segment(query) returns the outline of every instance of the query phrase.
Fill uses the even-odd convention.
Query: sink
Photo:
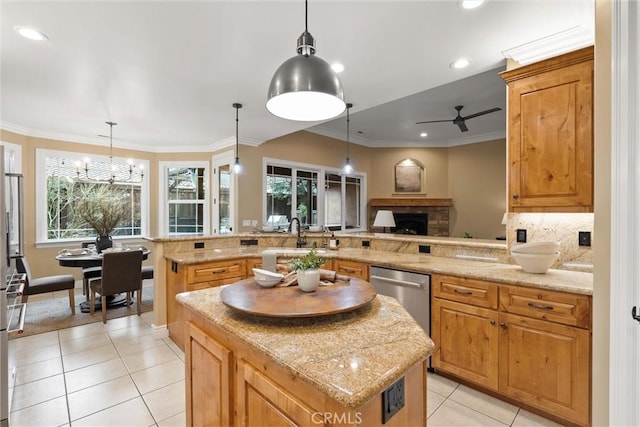
[[[281,249],[272,249],[279,255],[295,255],[306,254],[311,251],[311,248],[283,248]],[[317,254],[324,254],[328,253],[328,249],[316,249]]]
[[[275,272],[276,270],[277,257],[297,257],[306,254],[311,251],[311,248],[273,248],[262,251],[263,269]],[[329,250],[323,248],[321,249],[317,249],[317,253],[320,255],[329,253]]]

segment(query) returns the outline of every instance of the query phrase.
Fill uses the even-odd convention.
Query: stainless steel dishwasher
[[[431,302],[430,298],[431,292],[431,276],[428,274],[423,274],[375,266],[371,266],[370,271],[370,283],[373,284],[379,294],[393,297],[397,299],[407,311],[425,331],[429,336],[431,335],[430,322]]]

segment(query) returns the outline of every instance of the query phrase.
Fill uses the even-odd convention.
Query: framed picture
[[[394,193],[401,194],[425,194],[425,176],[423,164],[413,159],[406,159],[401,161],[394,166]]]

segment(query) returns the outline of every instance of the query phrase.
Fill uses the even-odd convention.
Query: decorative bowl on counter
[[[543,254],[547,255],[556,253],[560,248],[560,243],[553,241],[543,241],[541,242],[535,242],[520,244],[512,246],[511,251],[512,253],[535,254]]]
[[[267,288],[272,287],[281,282],[285,275],[279,273],[275,273],[267,270],[257,268],[253,268],[254,277],[255,281],[259,286]]]
[[[559,252],[543,254],[531,253],[520,253],[512,251],[511,254],[515,260],[522,268],[526,273],[539,273],[537,274],[545,273],[559,256]]]

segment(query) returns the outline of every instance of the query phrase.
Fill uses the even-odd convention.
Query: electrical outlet
[[[525,229],[517,229],[516,232],[516,242],[521,243],[526,243],[527,241],[527,230]]]
[[[251,220],[251,226],[253,227],[257,227],[258,221],[254,219],[255,220]]]
[[[251,225],[251,220],[247,219],[243,219],[242,222],[243,227],[250,227]]]
[[[371,247],[370,246],[370,241],[368,240],[362,240],[361,242],[361,246],[367,248]]]
[[[204,249],[205,245],[205,243],[203,242],[195,242],[194,245],[194,249]]]
[[[382,423],[384,424],[405,405],[405,385],[404,376],[398,380],[398,381],[382,392],[383,408],[383,415]]]
[[[419,245],[418,249],[419,253],[431,254],[430,253],[430,245]]]
[[[578,242],[579,246],[586,246],[590,247],[591,245],[591,232],[587,231],[579,231],[578,234]]]

